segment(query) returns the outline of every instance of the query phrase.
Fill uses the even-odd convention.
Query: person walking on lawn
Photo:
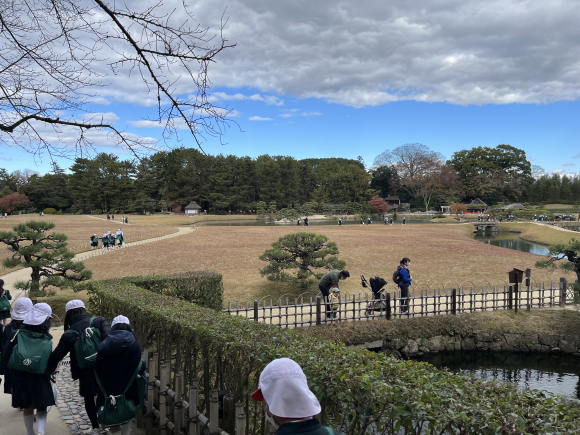
[[[412,278],[408,269],[410,265],[411,259],[404,257],[397,268],[398,276],[399,276],[398,285],[401,291],[401,298],[400,313],[407,313],[409,306],[409,287],[411,284]]]
[[[10,318],[10,310],[11,306],[9,301],[13,299],[9,291],[4,289],[4,280],[0,279],[0,319],[2,319],[2,326],[5,328],[8,322],[8,318]]]
[[[80,300],[70,300],[65,307],[64,333],[61,338],[58,345],[51,354],[48,364],[48,372],[51,373],[55,370],[58,364],[66,355],[70,353],[71,366],[71,372],[73,380],[79,380],[79,395],[83,397],[85,402],[85,408],[93,429],[92,434],[99,434],[99,425],[97,421],[97,410],[95,402],[95,397],[97,394],[97,388],[93,368],[80,368],[76,354],[75,345],[81,334],[85,334],[88,327],[93,327],[99,331],[101,340],[105,340],[110,332],[111,329],[107,321],[102,317],[98,317],[92,318],[91,314],[87,312],[84,303]]]
[[[333,314],[332,307],[329,303],[330,290],[335,287],[338,288],[339,280],[344,280],[350,276],[349,272],[346,270],[339,271],[338,269],[334,269],[324,275],[319,281],[319,289],[323,295],[324,301],[326,305],[326,313],[327,317],[331,318]]]

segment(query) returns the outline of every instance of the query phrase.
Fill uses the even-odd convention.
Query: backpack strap
[[[329,435],[335,435],[335,433],[333,429],[329,427],[326,427],[324,428],[328,431]]]
[[[121,395],[127,394],[126,393],[135,380],[139,371],[140,371],[142,365],[142,361],[140,361],[137,367],[130,380],[125,389]],[[96,371],[96,369],[94,372],[96,380],[97,383],[103,394],[106,399],[108,395],[104,389],[104,388]],[[114,396],[117,397],[119,396]]]

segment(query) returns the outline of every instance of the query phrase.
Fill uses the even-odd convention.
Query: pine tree
[[[47,287],[52,286],[62,288],[73,288],[76,292],[85,288],[80,283],[92,278],[92,272],[85,269],[85,265],[81,262],[73,262],[74,253],[68,250],[66,241],[68,237],[64,234],[54,233],[47,234],[56,224],[48,222],[30,221],[13,227],[13,232],[0,231],[0,242],[8,245],[8,249],[13,253],[12,257],[4,260],[2,265],[9,267],[21,266],[32,269],[30,281],[16,283],[15,288],[36,293],[45,291]]]
[[[262,276],[266,276],[269,281],[289,282],[298,284],[302,287],[306,287],[310,284],[309,279],[313,277],[320,279],[328,270],[337,269],[343,269],[346,265],[346,261],[338,259],[339,250],[335,242],[328,242],[328,238],[322,234],[302,233],[288,234],[282,237],[260,256],[260,260],[270,262],[267,266],[260,271]]]

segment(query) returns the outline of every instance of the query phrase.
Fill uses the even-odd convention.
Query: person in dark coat
[[[411,259],[404,257],[397,268],[400,278],[398,285],[401,291],[401,302],[400,309],[401,313],[407,313],[409,306],[409,287],[411,284],[412,278],[408,269],[410,265]]]
[[[15,370],[8,369],[8,363],[14,349],[18,342],[18,335],[8,344],[2,356],[2,368],[4,372],[9,371],[13,385],[12,390],[12,407],[24,409],[23,416],[27,435],[44,435],[47,418],[47,408],[56,405],[48,370],[45,374],[36,374]],[[28,313],[24,321],[23,329],[43,334],[52,341],[52,337],[49,333],[52,311],[50,305],[43,303],[38,303]],[[36,410],[37,432],[34,431],[34,410]]]
[[[22,328],[24,324],[23,323],[27,315],[33,306],[32,301],[28,298],[22,297],[15,302],[11,317],[12,319],[10,323],[5,327],[0,336],[0,353],[3,353],[6,348],[14,336],[17,330]],[[0,366],[0,375],[4,375],[4,393],[8,394],[12,394],[12,385],[10,373],[10,369],[5,371]]]
[[[319,402],[315,395],[309,390],[307,379],[300,366],[294,361],[288,358],[281,358],[274,360],[267,365],[260,375],[258,388],[251,396],[253,400],[262,402],[264,412],[269,425],[276,429],[275,435],[329,435],[330,431],[314,417],[322,411]]]
[[[107,337],[99,346],[95,366],[95,371],[107,395],[117,396],[123,393],[141,360],[141,349],[138,341],[131,328],[129,319],[121,315],[113,318],[111,331]],[[133,382],[125,395],[128,400],[132,400],[137,407],[140,403],[137,382]],[[120,426],[111,427],[111,434],[121,431],[123,435],[129,434],[130,422]],[[97,393],[97,410],[105,403],[105,396],[99,387]],[[139,375],[145,371],[145,362],[142,363]]]
[[[86,310],[83,302],[79,300],[72,300],[67,303],[65,309],[66,313],[64,323],[64,328],[65,332],[62,336],[57,347],[53,351],[49,360],[48,367],[48,372],[51,373],[56,369],[58,364],[66,355],[70,353],[71,366],[71,372],[73,380],[79,380],[79,395],[83,397],[85,402],[85,408],[92,425],[95,434],[98,433],[97,410],[95,403],[95,397],[97,393],[97,386],[95,381],[93,369],[81,369],[78,365],[75,349],[75,345],[78,335],[71,333],[65,333],[70,329],[76,331],[80,334],[88,327],[92,316]],[[101,340],[105,340],[110,332],[110,327],[107,321],[102,317],[96,317],[91,325],[100,331]]]
[[[4,298],[8,301],[13,299],[9,291],[4,289],[4,280],[0,279],[0,298]],[[10,310],[8,309],[6,310],[0,311],[0,319],[2,319],[2,324],[5,328],[8,322],[7,319],[10,318]]]

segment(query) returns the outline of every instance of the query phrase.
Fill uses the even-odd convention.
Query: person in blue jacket
[[[412,279],[409,269],[411,259],[404,257],[397,268],[399,274],[399,278],[398,285],[401,291],[401,295],[400,310],[401,313],[407,313],[409,306],[409,286],[411,285]]]

